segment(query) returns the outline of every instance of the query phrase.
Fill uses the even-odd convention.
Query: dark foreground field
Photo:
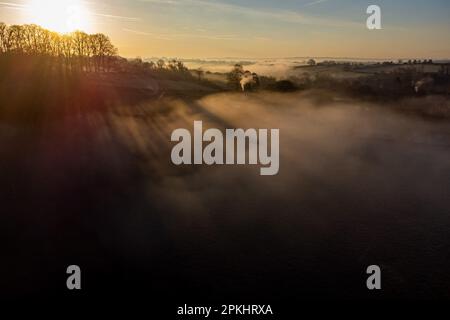
[[[33,119],[18,123],[3,104],[3,119],[0,125],[0,179],[1,295],[7,298],[30,297],[71,297],[65,286],[67,265],[76,264],[82,268],[82,296],[89,299],[112,297],[123,299],[147,299],[155,305],[160,301],[194,302],[273,303],[277,301],[329,298],[449,298],[450,278],[450,127],[447,121],[433,121],[402,115],[383,106],[371,105],[322,92],[298,93],[211,94],[201,98],[151,97],[130,103],[105,104],[105,108],[87,109],[76,103],[56,117]],[[193,120],[203,120],[206,126],[221,128],[280,128],[281,166],[279,176],[259,177],[259,166],[176,167],[170,163],[170,133],[177,128],[192,128]],[[380,265],[383,273],[381,293],[369,292],[365,286],[365,269],[372,264]]]

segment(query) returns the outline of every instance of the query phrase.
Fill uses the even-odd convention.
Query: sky
[[[280,0],[102,0],[0,0],[0,21],[10,24],[37,23],[55,31],[66,32],[82,29],[90,33],[101,32],[110,36],[122,56],[132,57],[225,58],[229,57],[254,58],[317,57],[394,59],[425,58],[450,58],[450,1],[446,0]],[[380,6],[382,14],[382,30],[367,30],[367,7],[373,4]]]

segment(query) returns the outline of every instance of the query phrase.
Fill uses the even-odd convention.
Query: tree
[[[157,65],[158,69],[164,69],[166,64],[165,65],[165,61],[161,59],[157,61]]]
[[[89,45],[95,71],[105,70],[109,68],[110,57],[114,56],[118,52],[112,44],[109,38],[105,34],[97,33],[99,34],[89,35]]]
[[[200,68],[195,70],[194,69],[194,73],[197,75],[199,82],[201,79],[204,75],[204,71]]]
[[[74,43],[70,35],[64,35],[60,37],[60,41],[61,51],[65,66],[69,69],[71,70],[73,66],[72,61],[73,61],[74,47]]]
[[[177,71],[178,69],[177,65],[177,61],[174,59],[172,60],[170,60],[167,66],[168,69],[172,71]]]
[[[311,66],[315,66],[316,65],[316,61],[313,59],[309,59],[307,62],[308,65]]]
[[[11,51],[15,53],[23,53],[23,30],[22,26],[18,25],[11,25],[7,30],[7,36],[9,43],[9,51]]]
[[[88,59],[90,56],[89,35],[84,32],[80,31],[75,31],[72,35],[73,42],[74,56],[76,57],[78,64],[79,69],[82,70],[86,70],[88,65]]]
[[[187,72],[188,70],[188,69],[184,64],[182,61],[178,61],[177,64],[177,68],[179,72]]]
[[[240,82],[244,72],[243,66],[239,64],[236,64],[232,70],[227,74],[227,78],[228,86],[233,89],[235,90],[239,90],[241,86],[240,87]]]
[[[8,52],[7,51],[7,47],[6,45],[7,41],[6,36],[7,38],[7,27],[5,23],[0,23],[0,53]]]
[[[61,66],[65,66],[69,69],[73,69],[76,64],[80,70],[87,71],[109,71],[114,58],[117,54],[117,50],[106,35],[102,34],[89,35],[85,32],[79,31],[64,35],[50,31],[34,24],[22,25],[13,25],[9,26],[4,23],[0,23],[0,54],[5,54],[35,56],[44,56],[58,62]]]

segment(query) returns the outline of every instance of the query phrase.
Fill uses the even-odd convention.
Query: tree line
[[[185,73],[189,72],[189,70],[182,61],[175,59],[171,59],[167,61],[162,59],[155,61],[145,61],[138,57],[139,58],[131,59],[119,58],[116,64],[117,69],[121,71],[126,71],[133,72],[137,73],[151,71],[149,72],[162,71],[168,71],[172,72]]]
[[[0,57],[16,57],[21,56],[50,58],[53,64],[59,65],[71,70],[91,72],[111,72],[109,71],[140,73],[153,72],[151,73],[159,72],[175,74],[188,74],[189,70],[181,61],[174,59],[166,61],[161,59],[155,62],[149,61],[144,61],[140,58],[132,59],[126,59],[118,56],[118,50],[112,43],[109,37],[102,33],[88,34],[82,31],[77,31],[67,34],[62,34],[48,30],[40,26],[34,24],[14,25],[9,26],[4,23],[0,22]]]
[[[62,34],[48,30],[37,25],[32,24],[20,25],[8,25],[0,22],[0,56],[16,56],[21,55],[47,57],[52,58],[66,67],[72,69],[77,68],[86,71],[109,71],[111,68],[111,64],[118,52],[117,48],[113,45],[109,37],[101,33],[93,34],[88,34],[79,30],[69,34]]]

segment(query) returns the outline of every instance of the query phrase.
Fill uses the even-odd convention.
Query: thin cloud
[[[162,5],[181,6],[195,6],[205,8],[219,12],[226,12],[256,17],[262,20],[267,19],[277,20],[283,22],[298,24],[331,27],[356,27],[360,28],[362,24],[360,22],[356,22],[345,20],[335,19],[328,17],[323,17],[313,16],[294,11],[282,10],[273,10],[269,11],[260,9],[253,7],[248,7],[216,1],[194,0],[187,0],[183,1],[177,0],[139,0],[137,1]],[[317,0],[315,3],[311,2],[310,5],[316,4],[320,1],[323,2],[329,0]]]
[[[126,32],[142,36],[148,36],[154,38],[154,39],[171,41],[175,39],[168,37],[167,37],[160,34],[151,33],[143,31],[125,28],[121,29]]]
[[[328,0],[319,0],[315,1],[312,2],[308,3],[307,2],[304,6],[306,7],[307,6],[312,6],[323,3],[328,2],[330,1]]]
[[[125,21],[140,21],[141,19],[137,17],[131,17],[115,15],[98,13],[91,13],[92,15],[105,18],[112,19],[120,20]]]
[[[0,2],[0,8],[10,9],[15,10],[23,10],[28,6],[21,4],[9,2]]]
[[[245,39],[236,35],[232,34],[204,34],[182,33],[169,33],[165,34],[161,33],[154,33],[126,28],[122,28],[123,31],[143,36],[148,36],[156,39],[167,40],[175,40],[175,38],[196,38],[200,39],[219,40],[245,40]]]

